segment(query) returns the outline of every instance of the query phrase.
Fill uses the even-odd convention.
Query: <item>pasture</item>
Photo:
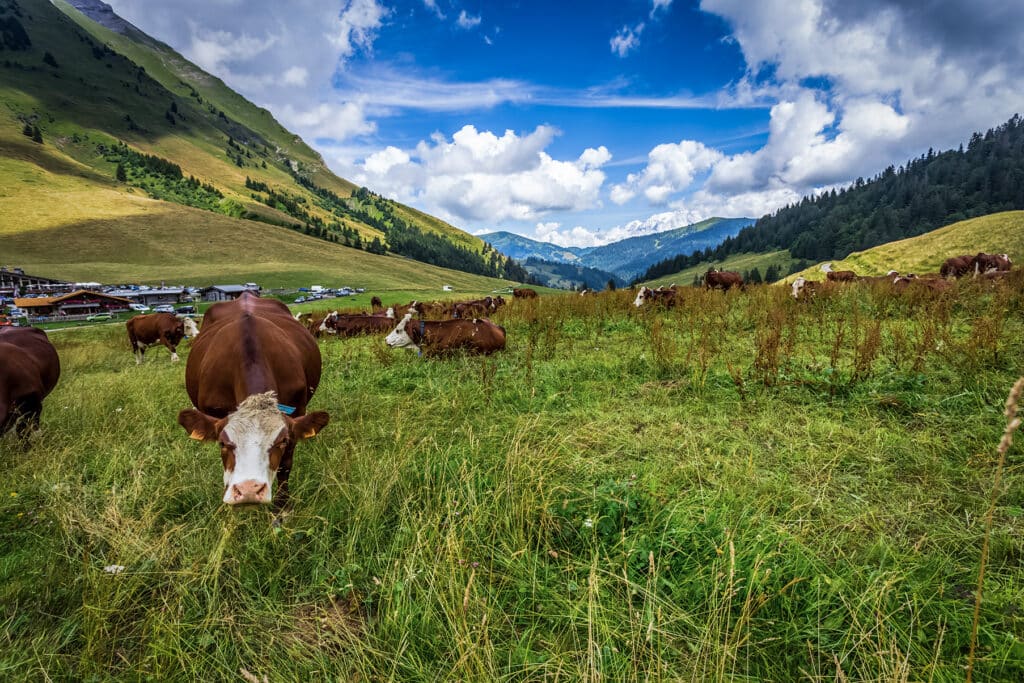
[[[5,473],[0,500],[0,677],[12,680],[247,680],[373,680],[693,680],[962,680],[971,636],[974,594],[1007,392],[1024,370],[1024,282],[1019,273],[992,292],[963,280],[950,295],[894,294],[858,285],[797,303],[783,286],[725,293],[690,290],[674,310],[636,310],[629,290],[585,298],[567,294],[511,303],[493,317],[508,330],[508,350],[494,356],[430,360],[386,348],[381,338],[323,339],[324,377],[310,408],[332,414],[323,433],[297,446],[291,484],[294,508],[278,528],[269,509],[230,510],[221,504],[221,466],[215,446],[190,441],[175,419],[188,406],[182,371],[160,348],[136,367],[122,325],[53,333],[64,375],[44,408],[43,429],[24,450],[9,436],[0,442]],[[978,636],[977,680],[1020,680],[1024,675],[1024,455],[1017,444],[1009,452],[994,514]]]

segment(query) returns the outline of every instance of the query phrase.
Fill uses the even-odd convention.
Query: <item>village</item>
[[[239,284],[215,284],[202,287],[182,285],[106,284],[95,282],[71,282],[27,273],[20,267],[0,266],[0,325],[35,324],[84,321],[91,322],[111,320],[121,312],[166,312],[189,316],[198,314],[200,304],[234,300],[246,291],[274,296],[290,301],[290,295],[299,295],[293,302],[298,303],[331,297],[341,297],[365,292],[363,288],[341,287],[335,289],[317,285],[295,290],[274,290],[265,292],[258,283],[250,282]]]

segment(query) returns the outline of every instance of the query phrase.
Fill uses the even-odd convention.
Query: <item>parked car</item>
[[[298,304],[299,303],[304,303],[307,299],[303,296],[298,296],[294,301],[294,303]]]
[[[175,308],[175,313],[185,315],[190,315],[196,313],[196,307],[192,305],[183,305]]]
[[[98,321],[109,320],[113,319],[113,314],[106,312],[92,314],[87,316],[86,321]]]
[[[154,312],[174,313],[175,311],[174,307],[169,304],[161,304],[163,305],[158,305],[153,308]]]
[[[142,304],[134,303],[129,304],[129,309],[133,311],[140,312],[147,312],[151,310],[148,306]]]

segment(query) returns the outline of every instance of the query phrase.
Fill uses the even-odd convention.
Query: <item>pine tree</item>
[[[121,182],[125,182],[127,179],[125,169],[122,163],[118,163],[115,174],[117,181]]]

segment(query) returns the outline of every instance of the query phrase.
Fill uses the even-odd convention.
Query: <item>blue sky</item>
[[[304,137],[338,174],[476,233],[502,229],[559,243],[586,246],[683,225],[712,216],[759,216],[807,194],[853,181],[928,150],[953,147],[977,130],[997,125],[1024,108],[1024,4],[994,0],[907,2],[900,0],[650,0],[482,3],[457,0],[175,0],[111,0],[119,14],[221,78]]]

